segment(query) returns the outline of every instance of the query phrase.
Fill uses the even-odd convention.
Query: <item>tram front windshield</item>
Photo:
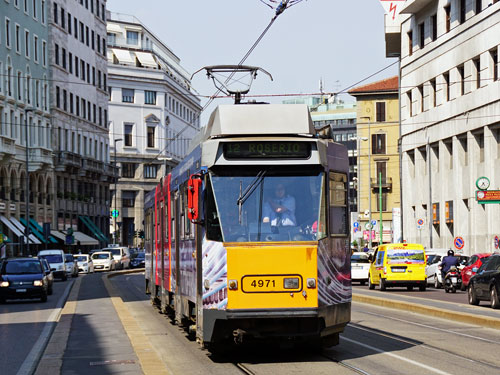
[[[304,166],[302,167],[273,169],[269,168],[234,167],[230,169],[220,168],[210,173],[210,180],[207,187],[207,205],[206,209],[207,227],[207,235],[209,239],[227,242],[290,241],[306,241],[317,240],[325,236],[326,204],[324,186],[324,172],[314,166]]]

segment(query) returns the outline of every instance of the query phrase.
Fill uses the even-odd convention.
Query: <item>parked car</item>
[[[490,301],[491,308],[496,309],[500,308],[500,301],[499,297],[500,289],[500,254],[494,254],[485,259],[485,260],[479,269],[473,269],[476,274],[469,280],[468,291],[468,296],[469,304],[474,305],[478,305],[481,300]]]
[[[469,283],[471,277],[477,273],[473,271],[474,268],[479,269],[484,262],[492,253],[479,253],[477,254],[473,254],[469,259],[465,266],[461,271],[462,283],[462,290],[465,291]]]
[[[439,265],[443,257],[446,256],[449,249],[430,249],[426,251],[427,261],[426,269],[425,270],[427,279],[427,283],[433,285],[437,289],[442,287],[443,283],[441,272]]]
[[[144,268],[145,266],[145,252],[137,252],[131,261],[130,264],[130,268]]]
[[[130,252],[128,247],[116,246],[114,247],[110,247],[102,249],[101,251],[108,251],[112,253],[117,265],[116,266],[117,269],[121,269],[130,268]]]
[[[92,258],[94,265],[95,272],[96,271],[112,271],[116,270],[116,262],[114,258],[112,253],[108,251],[102,251],[100,252],[96,252],[92,254]]]
[[[40,258],[40,260],[44,269],[45,274],[47,278],[48,284],[48,295],[52,295],[53,293],[53,287],[54,277],[49,264],[47,260],[43,258]]]
[[[63,281],[67,280],[65,255],[63,250],[54,249],[52,250],[42,250],[38,252],[38,257],[47,259],[52,271],[55,278],[59,278],[63,280]]]
[[[73,277],[78,277],[78,265],[76,260],[73,256],[72,254],[65,254],[66,268],[67,275]]]
[[[351,280],[354,282],[360,282],[361,285],[364,285],[368,280],[370,265],[369,257],[368,253],[362,252],[354,252],[351,256]]]
[[[48,288],[48,281],[46,276],[40,259],[32,258],[10,258],[3,261],[0,271],[0,303],[4,303],[7,299],[26,299],[39,298],[43,302],[47,302]]]
[[[94,273],[94,268],[93,261],[89,254],[76,254],[78,255],[74,255],[74,257],[77,262],[78,267],[78,271],[84,273],[88,274],[89,273]]]

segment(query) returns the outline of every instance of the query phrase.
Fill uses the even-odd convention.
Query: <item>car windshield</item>
[[[65,257],[66,262],[73,262],[74,260],[73,256],[69,254],[66,254]]]
[[[92,257],[94,259],[108,259],[110,258],[110,254],[106,253],[102,253],[98,254],[94,254]]]
[[[117,256],[121,255],[121,250],[119,249],[113,249],[109,250],[106,250],[110,252],[115,256],[115,255]]]
[[[145,254],[144,252],[140,252],[136,255],[135,259],[145,259]]]
[[[78,255],[74,257],[77,262],[83,262],[87,261],[88,257],[85,255]]]
[[[47,255],[40,255],[40,257],[45,259],[50,263],[63,263],[62,256],[58,254],[49,254]]]
[[[363,254],[364,255],[356,255],[356,254],[351,256],[351,263],[369,263],[368,256]]]
[[[5,262],[4,274],[38,274],[42,273],[41,265],[39,261],[33,261],[9,261]]]
[[[388,263],[391,264],[397,263],[414,264],[425,264],[425,260],[424,251],[419,249],[414,249],[403,248],[399,249],[387,249],[387,255]]]
[[[324,172],[310,166],[305,167],[281,168],[279,172],[271,168],[254,168],[250,167],[235,169],[218,168],[210,173],[210,180],[207,187],[207,206],[205,207],[207,224],[207,235],[209,239],[228,242],[277,241],[308,241],[323,238],[326,234],[326,212],[324,186]]]

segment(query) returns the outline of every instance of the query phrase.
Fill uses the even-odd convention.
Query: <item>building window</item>
[[[386,120],[386,103],[384,102],[376,102],[376,121],[379,122],[385,122]]]
[[[42,0],[41,5],[41,18],[42,24],[45,24],[45,0]]]
[[[156,92],[154,91],[145,91],[145,104],[149,104],[154,105],[156,104]]]
[[[54,3],[53,8],[54,23],[57,24],[58,22],[58,7],[57,3]]]
[[[459,16],[460,17],[459,20],[460,24],[464,23],[466,20],[466,0],[459,0],[460,13]]]
[[[127,30],[127,44],[132,45],[138,45],[138,32],[132,31]]]
[[[480,75],[481,71],[480,62],[480,57],[478,56],[477,58],[473,59],[473,65],[475,72],[476,89],[480,88],[481,86],[481,82]]]
[[[10,20],[7,18],[5,18],[5,33],[6,45],[9,49],[11,46],[10,27]]]
[[[67,13],[67,18],[68,18],[67,22],[68,26],[68,29],[67,29],[70,36],[71,36],[72,32],[72,17],[70,13]]]
[[[134,191],[124,191],[126,190],[122,191],[122,206],[125,207],[131,208],[135,206],[135,202],[136,192]]]
[[[458,74],[459,92],[461,96],[464,95],[465,89],[465,76],[464,65],[462,65],[457,68]]]
[[[156,179],[157,177],[157,173],[158,167],[157,165],[145,164],[144,167],[144,177],[147,179]]]
[[[386,154],[386,134],[372,134],[372,141],[371,139],[372,145],[372,154]]]
[[[56,87],[56,107],[59,108],[60,108],[60,89],[57,85]]]
[[[16,52],[20,53],[20,26],[16,24],[15,27],[15,34],[16,48]]]
[[[33,48],[34,56],[34,61],[37,62],[38,62],[39,59],[38,54],[38,37],[36,36],[34,36]]]
[[[132,146],[133,144],[133,124],[124,124],[124,145],[127,146]]]
[[[408,53],[410,57],[413,53],[413,32],[411,31],[407,33],[408,37]]]
[[[420,25],[419,23],[419,47],[422,49],[424,47],[425,41],[425,24],[423,21]]]
[[[122,91],[122,102],[129,103],[134,103],[134,89],[127,89],[123,88]],[[99,75],[100,77],[100,74]]]
[[[474,134],[474,137],[476,141],[477,146],[479,149],[479,162],[484,162],[484,134],[485,133],[482,132]]]
[[[116,34],[112,33],[107,33],[108,44],[112,45],[112,46],[116,45]]]
[[[432,41],[436,40],[437,38],[437,14],[435,14],[431,16],[432,34]]]
[[[432,97],[431,99],[432,101],[432,107],[436,107],[436,79],[431,79],[433,80],[430,80],[431,93]]]
[[[445,15],[445,31],[448,32],[450,31],[451,21],[451,5],[448,5],[444,7]]]
[[[447,72],[443,74],[444,85],[444,89],[445,101],[449,101],[450,99],[450,88],[449,73]]]
[[[66,27],[66,18],[65,11],[62,7],[61,10],[61,26],[64,30]]]
[[[407,101],[409,117],[412,117],[413,115],[412,104],[413,106],[412,99],[412,92],[411,90],[407,92]]]
[[[148,126],[147,129],[147,147],[150,148],[154,148],[155,146],[155,127],[151,126]]]
[[[122,168],[121,169],[121,173],[122,177],[127,178],[134,178],[135,176],[136,164],[132,163],[121,163]]]
[[[475,0],[475,14],[479,14],[481,12],[482,8],[482,0]]]
[[[423,85],[419,85],[418,88],[420,99],[420,111],[421,113],[424,112],[424,90]]]
[[[498,79],[498,54],[497,49],[494,49],[490,51],[490,54],[492,66],[492,71],[493,81],[499,80]]]
[[[30,34],[28,30],[25,30],[25,55],[28,59],[30,56]]]

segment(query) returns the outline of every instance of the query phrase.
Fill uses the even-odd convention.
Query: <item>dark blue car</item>
[[[7,299],[26,299],[39,298],[43,302],[47,302],[48,288],[48,281],[42,265],[39,259],[33,258],[11,258],[3,261],[0,270],[0,303],[4,303]]]
[[[500,254],[494,254],[487,258],[486,258],[481,266],[478,270],[472,269],[478,272],[470,279],[468,287],[468,297],[470,305],[478,305],[481,300],[490,301],[491,308],[496,309],[500,308],[500,301],[499,297],[500,293]]]

